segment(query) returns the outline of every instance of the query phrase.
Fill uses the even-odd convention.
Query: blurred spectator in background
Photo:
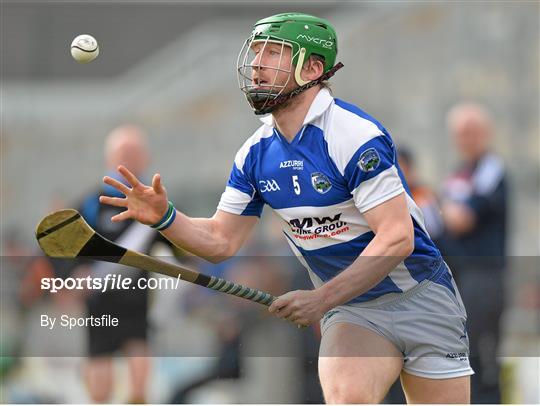
[[[436,195],[428,186],[424,185],[418,177],[416,169],[416,163],[412,152],[406,148],[402,147],[397,150],[398,158],[398,162],[410,191],[411,196],[423,213],[425,226],[430,236],[435,243],[441,235],[444,227],[443,220],[441,216],[440,206]]]
[[[499,321],[503,308],[503,273],[505,266],[507,194],[507,178],[503,161],[489,148],[494,132],[491,116],[484,107],[474,104],[458,104],[450,110],[447,116],[447,125],[462,162],[457,170],[449,176],[443,184],[442,197],[442,213],[446,230],[441,248],[455,276],[468,312],[468,326],[471,365],[475,372],[472,378],[472,403],[500,403],[499,368],[496,353],[499,341]]]
[[[93,290],[89,292],[86,302],[88,315],[98,317],[109,314],[119,320],[118,326],[102,327],[88,327],[89,358],[85,372],[86,385],[92,400],[98,402],[106,402],[110,399],[114,386],[113,357],[118,350],[122,350],[127,357],[130,382],[130,403],[144,403],[146,396],[146,389],[150,366],[150,360],[147,342],[147,330],[148,290],[137,287],[137,280],[148,276],[145,272],[108,263],[92,262],[89,266],[91,276],[103,278],[110,273],[126,273],[126,277],[132,277],[132,283],[128,289],[109,289],[104,292]],[[104,193],[112,196],[123,197],[119,192],[105,185],[94,190],[83,201],[80,211],[85,220],[101,235],[126,247],[147,253],[153,244],[160,236],[156,231],[132,221],[113,223],[109,219],[121,211],[116,208],[99,204],[98,197]],[[118,165],[123,165],[143,177],[150,160],[146,136],[141,128],[131,125],[124,125],[115,129],[108,135],[105,145],[105,156],[108,176],[118,177],[115,170]]]
[[[15,228],[10,228],[3,233],[1,238],[2,244],[0,296],[0,316],[1,320],[0,339],[2,346],[2,355],[0,359],[0,380],[4,379],[17,363],[23,341],[22,332],[24,319],[21,304],[29,303],[31,298],[40,295],[38,278],[42,275],[51,275],[50,267],[41,267],[34,263],[33,256],[34,252],[28,245],[23,242],[19,233]],[[40,269],[30,273],[29,268]],[[0,401],[5,402],[4,398]],[[24,291],[21,286],[25,287]]]

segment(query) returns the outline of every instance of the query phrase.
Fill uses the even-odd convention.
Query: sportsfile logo
[[[273,179],[269,180],[263,180],[259,181],[260,191],[262,193],[279,191],[281,189],[280,188],[277,182]]]
[[[122,276],[121,274],[107,274],[104,278],[87,276],[85,277],[71,277],[63,278],[57,277],[41,279],[41,290],[47,290],[52,293],[56,293],[65,290],[94,290],[103,292],[110,290],[119,290],[148,289],[152,290],[157,289],[178,289],[179,283],[181,279],[181,274],[178,274],[176,279],[168,277],[166,278],[153,278],[155,277],[133,279],[129,277]]]
[[[331,49],[334,45],[333,41],[321,39],[322,38],[313,37],[308,35],[302,34],[297,35],[297,40],[300,39],[305,41],[314,43],[323,47],[324,48]]]

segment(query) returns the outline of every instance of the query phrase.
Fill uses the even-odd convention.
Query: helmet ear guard
[[[302,79],[300,74],[302,70],[305,61],[306,49],[304,48],[300,48],[295,70],[294,77],[296,81],[299,86],[303,86],[310,81],[305,81]]]

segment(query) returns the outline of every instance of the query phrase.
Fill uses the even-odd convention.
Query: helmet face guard
[[[288,66],[282,66],[283,54],[286,47],[290,48],[292,53],[293,47],[284,40],[277,40],[267,36],[263,38],[252,35],[245,42],[238,56],[237,65],[237,70],[238,82],[240,89],[244,94],[251,107],[256,111],[263,111],[268,105],[270,101],[274,100],[279,96],[283,94],[284,90],[291,81],[292,73],[294,68],[293,61],[295,55],[291,55],[290,61]],[[261,58],[260,56],[257,63],[253,63],[256,59],[257,54],[264,55],[268,48],[268,44],[277,44],[280,48],[280,56],[277,66],[272,66],[261,64]],[[288,74],[285,83],[277,83],[278,77],[280,73]],[[264,69],[267,80],[262,83],[261,79],[260,71]],[[257,44],[260,46],[256,53],[252,46]]]
[[[237,70],[239,86],[256,114],[266,114],[285,101],[307,89],[332,76],[338,68],[334,65],[337,53],[337,40],[335,31],[327,20],[301,13],[283,13],[260,20],[254,25],[252,34],[244,43],[237,60]],[[324,69],[323,76],[317,80],[309,82],[302,79],[300,74],[305,61],[313,55],[318,55],[324,59]],[[257,51],[263,55],[269,44],[277,44],[282,48],[278,66],[265,66],[260,64],[260,56],[257,64],[253,64],[257,55],[253,49],[254,44],[262,44]],[[286,46],[291,49],[290,66],[282,66],[283,52]],[[293,79],[299,87],[286,94],[284,90],[289,84]],[[278,77],[281,73],[287,73],[286,83],[278,83]],[[264,69],[266,81],[262,83],[259,73]],[[273,79],[268,79],[268,72],[273,72]]]

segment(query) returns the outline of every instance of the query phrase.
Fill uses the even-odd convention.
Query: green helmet
[[[264,110],[262,106],[267,104],[271,100],[281,95],[285,86],[272,84],[270,89],[260,90],[252,82],[252,70],[257,68],[249,62],[248,52],[254,43],[261,42],[267,43],[272,42],[292,47],[292,66],[290,66],[290,72],[294,71],[293,77],[300,86],[305,86],[308,82],[302,79],[300,75],[304,62],[314,55],[324,58],[324,74],[332,69],[336,60],[337,52],[337,38],[335,30],[327,20],[317,17],[302,13],[289,12],[275,15],[257,21],[253,27],[251,35],[246,41],[239,55],[237,67],[240,88],[246,95],[247,100],[256,112]]]
[[[334,66],[337,54],[337,38],[336,33],[333,27],[327,20],[317,17],[301,13],[283,13],[262,19],[256,22],[253,28],[253,36],[255,40],[265,39],[282,40],[291,45],[293,50],[293,64],[298,67],[313,54],[319,55],[324,57],[325,63],[324,72],[326,72]]]

